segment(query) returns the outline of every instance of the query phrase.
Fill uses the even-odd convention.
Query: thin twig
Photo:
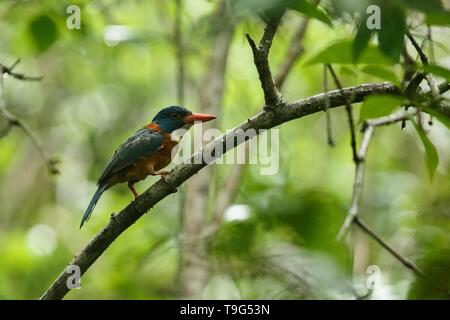
[[[406,45],[404,45],[402,50],[402,54],[404,62],[404,68],[403,66],[404,72],[403,78],[402,80],[402,84],[404,85],[411,80],[416,70],[415,61],[411,56],[408,51]]]
[[[39,81],[43,79],[43,77],[42,76],[38,77],[33,76],[29,76],[19,73],[13,72],[13,69],[17,66],[20,61],[20,57],[9,67],[7,67],[0,63],[0,65],[1,75],[6,74],[13,77],[13,78],[24,81]]]
[[[405,89],[404,90],[406,96],[414,100],[417,93],[417,89],[424,78],[425,79],[427,76],[427,72],[417,71],[415,74],[407,79],[404,84]],[[423,65],[429,65],[429,60],[427,56],[424,52],[422,48],[415,39],[407,29],[406,34],[407,38],[409,39],[416,51]],[[407,51],[406,45],[403,50],[403,55],[405,59],[405,63],[409,68],[408,74],[411,74],[415,68],[415,64],[412,60]],[[430,80],[431,76],[428,77]]]
[[[447,296],[450,297],[450,290],[438,283],[427,274],[413,262],[401,254],[394,248],[388,243],[384,240],[371,228],[359,217],[356,217],[354,221],[355,225],[356,225],[373,239],[407,268],[426,281],[442,292]]]
[[[365,157],[366,153],[372,137],[374,130],[374,126],[367,126],[362,139],[359,151],[358,157],[359,161],[356,162],[356,166],[352,198],[349,210],[346,218],[339,232],[338,237],[339,241],[346,233],[350,227],[353,222],[359,211],[359,205],[361,198],[364,177]]]
[[[418,86],[427,75],[427,72],[417,71],[406,84],[405,89],[405,94],[409,97],[414,99],[414,95],[416,94]],[[407,39],[408,38],[417,52],[421,61],[423,65],[429,65],[429,61],[421,46],[417,42],[408,30],[406,32]],[[410,69],[415,67],[414,61],[411,61],[411,58],[408,53],[405,46],[404,53],[405,62],[409,67]]]
[[[54,158],[50,156],[48,152],[44,147],[41,141],[37,135],[29,126],[25,121],[14,115],[7,109],[4,88],[4,73],[16,79],[26,81],[38,81],[42,79],[42,77],[30,77],[23,74],[16,73],[12,71],[14,68],[20,62],[19,58],[10,68],[6,67],[0,63],[0,115],[8,122],[7,126],[0,135],[0,137],[4,137],[14,126],[21,128],[28,137],[41,157],[44,161],[48,169],[51,174],[58,174],[59,172],[57,165],[58,161]]]
[[[420,59],[424,65],[428,65],[429,63],[428,59],[426,55],[423,51],[421,47],[414,38],[408,30],[407,29],[406,34],[407,38],[409,39],[411,43],[414,47],[418,54]]]
[[[432,34],[432,29],[430,25],[427,25],[427,39],[429,43],[429,49],[430,59],[432,63],[435,63],[434,43],[433,41]]]
[[[401,121],[404,121],[411,118],[414,114],[418,113],[418,110],[403,111],[377,118],[368,120],[363,124],[363,136],[358,154],[359,162],[356,163],[354,184],[353,189],[353,193],[350,207],[346,218],[338,234],[338,240],[342,239],[346,234],[352,224],[355,224],[371,237],[390,253],[406,267],[411,270],[419,276],[425,279],[449,295],[449,291],[437,284],[431,279],[418,267],[410,260],[403,256],[371,229],[367,224],[363,222],[359,215],[360,204],[364,179],[365,162],[369,146],[373,136],[376,127],[387,125]]]
[[[353,160],[357,164],[359,160],[357,154],[356,136],[355,132],[353,115],[352,106],[348,98],[343,95],[345,103],[345,109],[347,114],[348,122],[350,130],[351,138],[351,146],[352,150]],[[341,83],[334,70],[331,64],[326,64],[326,65],[330,72],[338,89],[342,92],[343,88]]]
[[[337,239],[340,240],[346,235],[351,225],[359,213],[360,201],[361,200],[364,177],[365,169],[365,162],[369,146],[376,127],[390,124],[408,119],[414,114],[416,113],[416,110],[411,110],[409,111],[403,111],[386,116],[368,120],[363,124],[363,135],[360,147],[357,156],[359,160],[355,164],[355,175],[353,187],[353,191],[351,203],[345,220],[338,233]]]
[[[359,217],[355,217],[354,222],[357,226],[367,234],[378,243],[398,260],[407,268],[411,270],[419,276],[425,278],[426,276],[424,272],[410,260],[403,256],[388,243],[385,241],[373,230]]]
[[[423,47],[428,39],[430,42],[430,50],[432,55],[432,59],[434,62],[434,55],[433,46],[431,38],[431,28],[428,24],[427,33],[427,37],[423,42],[421,47],[407,29],[406,35],[416,50],[418,54],[420,59],[425,66],[429,65],[429,60],[426,54],[423,52]],[[440,100],[439,90],[432,74],[425,72],[421,75],[419,74],[419,78],[416,82],[418,86],[424,77],[430,87],[431,91],[431,98],[434,103]],[[423,123],[423,118],[422,114],[419,109],[419,111],[417,115],[418,119],[418,124],[422,129]],[[430,117],[429,123],[432,123],[432,117]],[[404,126],[404,124],[401,125]]]
[[[331,115],[329,109],[330,101],[329,103],[328,92],[328,76],[327,67],[328,66],[324,65],[323,70],[323,85],[325,97],[325,105],[326,121],[326,125],[327,141],[328,145],[332,147],[336,145],[335,144],[332,136],[331,121]]]

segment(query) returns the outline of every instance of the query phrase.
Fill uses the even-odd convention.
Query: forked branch
[[[272,42],[281,19],[283,15],[281,15],[269,20],[266,26],[262,37],[258,45],[254,41],[249,34],[245,35],[252,50],[253,54],[254,62],[258,72],[260,81],[264,94],[265,104],[264,109],[272,109],[282,103],[282,98],[277,88],[273,79],[269,64],[268,57]]]
[[[11,67],[7,67],[0,63],[0,115],[7,121],[6,128],[0,132],[0,138],[5,137],[14,126],[21,128],[28,137],[44,161],[48,169],[51,174],[58,174],[59,172],[57,165],[58,161],[54,158],[50,156],[48,152],[44,147],[41,141],[37,135],[29,126],[25,121],[13,114],[7,109],[4,86],[4,75],[7,75],[15,79],[25,81],[40,81],[43,77],[34,77],[14,72],[13,70],[21,60],[19,58]]]

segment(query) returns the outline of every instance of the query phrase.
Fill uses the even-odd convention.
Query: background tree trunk
[[[181,220],[181,245],[180,252],[181,256],[180,273],[181,297],[187,299],[193,299],[200,298],[208,280],[209,272],[209,264],[206,241],[205,237],[198,236],[203,234],[206,221],[209,192],[209,187],[212,180],[212,166],[201,171],[187,183],[184,207]],[[212,49],[205,78],[199,93],[201,112],[215,115],[219,115],[221,107],[225,83],[225,77],[228,53],[235,27],[225,17],[227,9],[222,6],[217,15],[217,21],[227,21],[213,38]],[[204,128],[209,127],[205,124]]]

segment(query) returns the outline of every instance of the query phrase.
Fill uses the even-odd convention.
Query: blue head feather
[[[185,125],[184,118],[188,115],[192,114],[192,112],[185,108],[180,106],[169,106],[159,111],[153,119],[152,122],[156,123],[164,132],[170,133],[176,130],[181,128]]]

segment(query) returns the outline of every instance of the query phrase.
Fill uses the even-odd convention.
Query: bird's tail
[[[81,221],[80,228],[80,230],[83,225],[89,218],[97,203],[99,199],[103,193],[108,187],[106,184],[104,185],[100,185],[96,191],[89,204],[85,212]]]

